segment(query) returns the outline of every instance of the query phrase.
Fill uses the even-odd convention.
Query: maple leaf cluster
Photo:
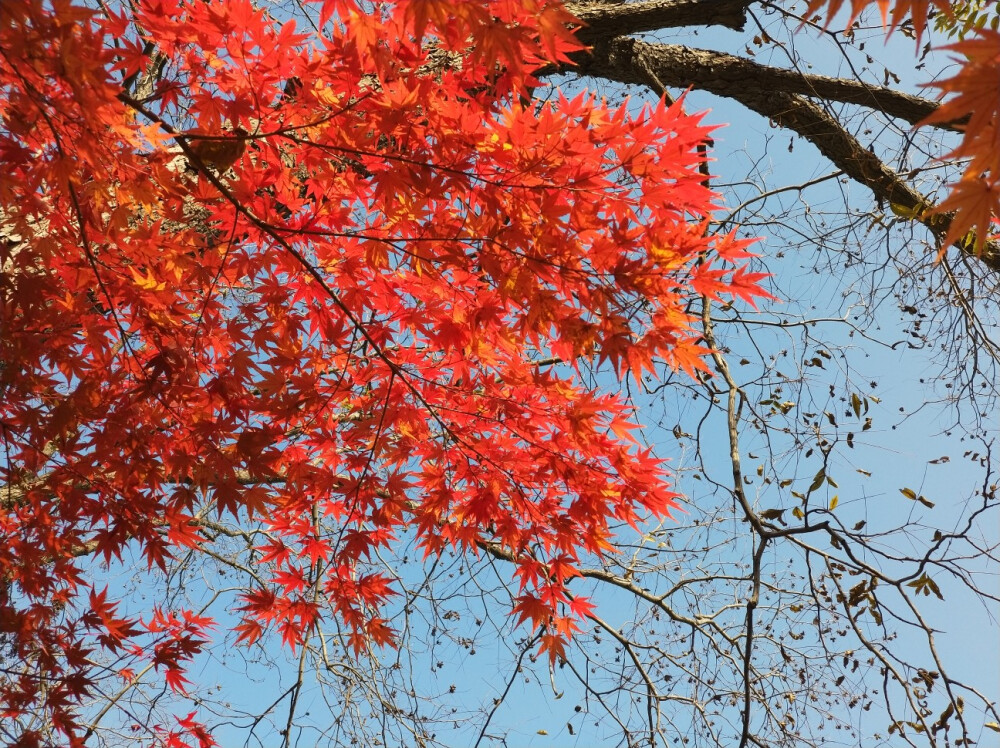
[[[131,614],[100,585],[98,567],[140,556],[152,570],[205,543],[204,527],[217,519],[266,529],[257,548],[260,586],[245,590],[236,608],[238,638],[248,646],[270,631],[297,648],[331,615],[339,619],[348,649],[393,644],[394,632],[383,612],[395,580],[372,560],[380,549],[413,537],[427,555],[499,549],[513,560],[519,595],[511,613],[541,633],[542,648],[555,658],[591,607],[566,589],[582,555],[613,552],[614,526],[666,515],[676,504],[662,462],[632,438],[633,414],[621,398],[582,385],[580,366],[603,365],[640,381],[661,362],[691,372],[704,366],[685,306],[695,294],[753,299],[762,277],[739,268],[746,242],[705,232],[715,196],[703,185],[698,150],[710,130],[679,105],[612,109],[590,95],[533,102],[534,71],[579,49],[566,11],[555,2],[400,0],[371,11],[350,0],[316,2],[321,33],[305,34],[247,0],[148,0],[94,11],[65,0],[0,3],[0,433],[0,632],[13,663],[0,678],[0,717],[11,721],[36,713],[74,745],[86,734],[74,710],[94,686],[94,659],[114,653],[124,682],[151,671],[177,692],[186,689],[185,667],[211,638],[212,621],[184,609]],[[212,741],[190,713],[154,734],[164,744]],[[41,744],[42,732],[25,729],[21,745]]]

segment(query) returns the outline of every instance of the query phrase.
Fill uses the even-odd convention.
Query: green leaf
[[[813,493],[821,487],[826,477],[825,470],[824,468],[820,468],[807,491],[807,495]]]

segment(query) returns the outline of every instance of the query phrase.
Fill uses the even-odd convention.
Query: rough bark
[[[870,190],[876,199],[920,215],[927,202],[906,180],[887,166],[822,107],[806,97],[867,106],[911,123],[919,121],[936,109],[937,103],[880,87],[870,87],[860,83],[768,67],[728,54],[676,45],[648,43],[629,37],[618,37],[596,43],[588,54],[577,61],[579,73],[622,83],[645,85],[660,93],[665,87],[694,88],[737,101],[750,110],[802,136],[849,177]],[[943,237],[951,223],[947,215],[925,215],[918,219],[938,237]],[[1000,245],[990,242],[978,257],[990,269],[1000,272]],[[970,243],[955,243],[962,251],[970,252]]]
[[[721,96],[765,99],[775,92],[779,92],[868,107],[915,125],[939,109],[936,102],[882,86],[874,86],[855,80],[837,78],[762,65],[754,61],[721,52],[678,45],[647,43],[636,39],[619,37],[595,44],[592,55],[581,60],[581,67],[586,74],[604,77],[608,74],[619,75],[630,66],[638,76],[632,82],[648,82],[648,78],[640,80],[646,66],[651,67],[664,85],[684,87],[691,85]]]
[[[717,25],[736,30],[742,31],[746,21],[746,8],[755,0],[646,0],[642,2],[626,3],[620,2],[570,3],[567,8],[586,26],[577,34],[579,38],[588,44],[616,37],[668,28]]]

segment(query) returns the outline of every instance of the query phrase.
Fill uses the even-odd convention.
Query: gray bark
[[[743,30],[746,19],[746,8],[755,0],[646,0],[641,2],[628,3],[618,2],[572,3],[567,8],[586,25],[577,35],[583,42],[589,44],[615,37],[677,27],[717,25],[736,30]]]

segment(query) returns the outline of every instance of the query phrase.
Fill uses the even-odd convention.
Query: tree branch
[[[635,39],[618,37],[597,42],[588,57],[580,56],[577,60],[582,73],[632,83],[644,83],[640,61],[652,66],[663,83],[683,88],[690,86],[730,98],[735,98],[756,109],[745,101],[770,97],[775,93],[794,94],[868,107],[915,125],[939,109],[938,102],[909,94],[884,86],[870,85],[860,81],[806,73],[764,65],[748,59],[722,52],[678,45],[649,43]],[[933,126],[956,130],[954,122]]]
[[[577,33],[578,38],[588,45],[621,36],[677,27],[717,25],[739,31],[743,30],[746,20],[746,8],[756,0],[645,0],[640,2],[624,3],[571,3],[566,7],[586,26]]]
[[[868,188],[879,201],[887,202],[911,213],[940,240],[951,225],[951,215],[929,214],[925,198],[864,146],[822,107],[789,90],[818,95],[821,90],[834,100],[856,103],[845,98],[852,90],[850,82],[769,68],[726,54],[674,45],[652,44],[625,37],[620,37],[594,47],[590,56],[580,60],[579,73],[629,84],[650,85],[650,72],[665,85],[681,87],[690,86],[740,102],[749,109],[794,132],[810,142],[839,169],[856,182]],[[936,104],[903,94],[888,95],[889,89],[873,89],[856,83],[859,90],[852,93],[858,99],[861,89],[882,98],[872,100],[887,114],[904,118],[904,112],[917,119],[920,111]],[[978,258],[990,269],[1000,272],[1000,245],[988,241]],[[958,241],[954,246],[971,255],[974,243]],[[842,97],[833,96],[839,90]]]

